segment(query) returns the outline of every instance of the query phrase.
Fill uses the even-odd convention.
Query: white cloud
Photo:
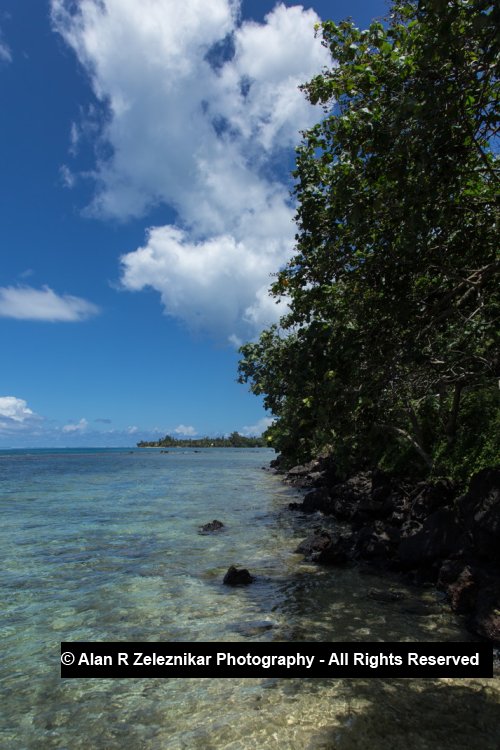
[[[41,422],[43,421],[41,417],[28,407],[27,402],[23,399],[12,396],[2,396],[0,399],[0,435],[5,436],[13,436],[36,430]]]
[[[126,430],[126,434],[131,435],[135,434],[138,432],[139,428],[136,426],[129,426]]]
[[[197,435],[197,430],[192,426],[188,426],[181,424],[174,429],[174,433],[185,436],[192,436]]]
[[[88,426],[88,422],[84,417],[77,423],[70,423],[62,427],[62,431],[65,433],[69,433],[82,432],[86,430]]]
[[[58,295],[46,285],[41,289],[37,289],[27,286],[18,286],[16,287],[0,287],[0,317],[12,318],[22,320],[32,320],[54,322],[71,322],[82,321],[99,313],[99,307],[81,298],[69,295]]]
[[[76,182],[76,176],[66,164],[62,164],[60,168],[59,173],[60,173],[61,181],[64,186],[68,188],[73,188]]]
[[[289,258],[294,238],[293,209],[290,203],[287,162],[300,130],[310,126],[318,117],[297,87],[322,69],[329,57],[312,30],[318,18],[312,10],[278,5],[261,24],[238,21],[238,0],[185,0],[142,0],[83,0],[78,5],[65,0],[52,0],[53,25],[75,52],[91,78],[94,91],[107,111],[102,121],[101,140],[112,147],[111,157],[98,157],[96,168],[97,191],[90,211],[104,217],[126,218],[143,215],[151,206],[162,203],[176,211],[176,224],[150,229],[144,246],[123,256],[123,287],[137,291],[149,285],[160,293],[166,313],[177,317],[193,328],[203,328],[222,336],[246,337],[277,317],[280,311],[266,298],[271,274]],[[229,48],[229,37],[235,53],[210,65],[210,50]]]
[[[240,432],[243,436],[260,436],[267,428],[271,426],[275,420],[269,417],[264,417],[255,424],[250,426],[246,426],[241,429]]]
[[[22,423],[33,418],[35,416],[33,411],[29,409],[25,400],[12,396],[4,396],[0,398],[0,417],[5,417],[19,423]]]
[[[3,38],[3,33],[0,27],[0,62],[8,63],[12,62],[12,56],[10,48]]]

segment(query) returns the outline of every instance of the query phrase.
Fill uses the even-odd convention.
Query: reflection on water
[[[350,750],[356,748],[425,748],[499,750],[500,680],[195,680],[60,680],[58,657],[60,640],[215,641],[469,640],[468,636],[434,591],[409,589],[398,581],[351,568],[330,570],[313,567],[291,552],[304,535],[324,519],[302,517],[285,510],[292,493],[259,467],[270,459],[267,451],[217,451],[161,455],[157,452],[37,455],[5,457],[0,462],[3,566],[0,570],[3,603],[0,748],[121,750],[293,748]],[[246,565],[258,579],[250,588],[229,589],[220,583],[229,564]],[[199,536],[198,526],[215,518],[222,520],[228,529],[222,534]],[[401,595],[396,600],[386,596],[388,588]]]

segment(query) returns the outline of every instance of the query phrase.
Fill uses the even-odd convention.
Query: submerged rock
[[[373,589],[369,589],[368,595],[371,599],[385,603],[390,603],[394,602],[399,601],[405,598],[405,594],[400,591],[390,590],[386,591]]]
[[[276,627],[275,623],[270,621],[252,621],[250,622],[239,622],[229,626],[229,629],[233,631],[241,634],[247,637],[258,636]]]
[[[218,520],[214,519],[214,520],[200,527],[199,532],[201,534],[206,534],[219,531],[225,528],[224,524]]]
[[[252,583],[255,579],[250,573],[247,569],[241,568],[239,569],[234,566],[230,566],[228,570],[223,579],[223,584],[231,586],[243,585],[247,585]]]

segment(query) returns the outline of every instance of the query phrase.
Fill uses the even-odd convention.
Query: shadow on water
[[[368,576],[355,568],[307,570],[277,583],[280,619],[288,624],[286,640],[299,641],[466,641],[475,639],[463,629],[462,620],[453,614],[438,592],[406,586],[397,576],[377,573]]]
[[[326,721],[321,730],[312,734],[309,748],[316,750],[352,750],[388,748],[415,750],[500,750],[500,732],[498,692],[492,682],[489,686],[485,680],[379,680],[357,680],[343,681],[344,710],[340,710],[330,724]]]

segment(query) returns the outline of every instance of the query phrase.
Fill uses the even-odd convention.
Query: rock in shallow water
[[[248,570],[243,568],[239,569],[234,566],[230,566],[228,570],[223,579],[223,584],[231,586],[243,585],[247,585],[251,583],[256,579],[251,575]]]
[[[214,520],[200,527],[199,533],[206,534],[222,530],[224,528],[225,528],[223,523],[215,519]]]

